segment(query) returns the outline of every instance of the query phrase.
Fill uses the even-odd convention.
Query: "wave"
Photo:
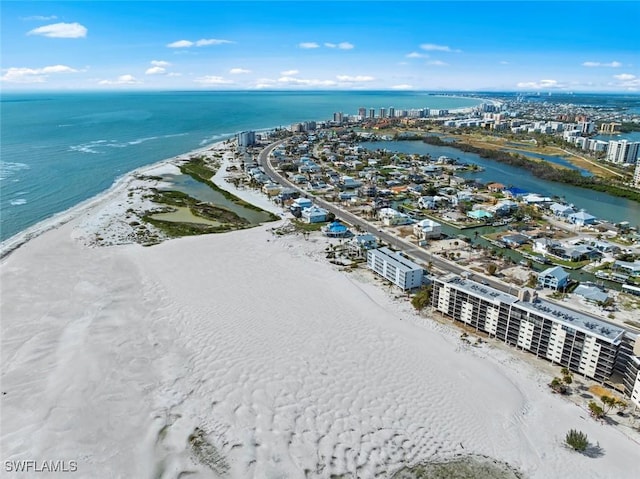
[[[199,142],[199,145],[202,146],[219,141],[223,139],[229,138],[234,136],[233,134],[229,133],[223,133],[221,134],[217,134],[210,137],[205,138]]]
[[[4,180],[9,178],[19,171],[28,169],[32,168],[28,164],[17,162],[10,162],[0,161],[0,181]]]
[[[23,198],[17,198],[19,199],[11,200],[10,199],[10,204],[13,206],[23,205],[27,203],[27,200]]]
[[[116,140],[95,140],[77,145],[73,145],[69,147],[69,151],[81,152],[82,153],[97,154],[102,153],[98,148],[124,148],[141,144],[150,141],[161,139],[183,136],[189,135],[186,133],[179,133],[177,134],[170,134],[158,136],[144,137],[124,142]]]

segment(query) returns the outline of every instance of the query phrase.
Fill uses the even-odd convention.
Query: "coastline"
[[[166,165],[170,165],[185,160],[192,155],[201,154],[223,145],[227,138],[190,151],[143,166],[130,171],[118,177],[110,187],[102,192],[73,206],[65,211],[59,212],[0,242],[0,261],[31,240],[46,232],[59,227],[83,215],[120,194],[134,179],[138,175],[142,175]]]

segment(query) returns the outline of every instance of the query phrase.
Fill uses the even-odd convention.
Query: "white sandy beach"
[[[273,224],[242,231],[172,240],[150,248],[133,244],[91,248],[83,239],[126,200],[126,187],[85,208],[83,214],[37,237],[4,258],[0,264],[2,352],[1,441],[2,460],[77,460],[76,478],[177,478],[188,472],[203,478],[328,478],[339,474],[360,478],[388,477],[402,466],[472,454],[485,455],[513,465],[530,478],[637,478],[640,446],[615,428],[593,421],[583,409],[549,391],[550,376],[501,348],[467,346],[460,339],[458,330],[415,314],[406,300],[399,300],[366,275],[341,272],[324,259],[325,239],[272,235]],[[568,429],[580,429],[602,448],[601,457],[589,457],[567,450],[562,444]],[[242,190],[243,194],[278,212],[264,197]],[[198,428],[207,442],[196,440],[196,454],[189,438]]]

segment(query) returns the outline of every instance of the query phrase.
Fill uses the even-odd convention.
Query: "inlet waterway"
[[[451,157],[463,163],[473,163],[482,167],[484,171],[465,171],[457,173],[463,178],[472,179],[482,183],[498,182],[508,186],[518,187],[529,192],[551,197],[559,197],[576,208],[584,210],[600,219],[616,223],[627,221],[633,226],[640,226],[640,204],[628,199],[616,197],[605,193],[537,178],[525,169],[482,158],[478,154],[465,152],[452,147],[431,145],[420,141],[378,141],[359,143],[363,147],[370,150],[382,149],[395,152],[409,154],[429,155],[436,160],[440,156]]]
[[[270,214],[265,211],[249,208],[234,202],[227,198],[221,193],[213,189],[207,185],[197,181],[187,175],[164,175],[163,179],[171,184],[171,187],[166,189],[176,190],[180,191],[200,201],[210,203],[229,210],[235,213],[239,216],[249,221],[251,225],[255,225],[272,220]]]

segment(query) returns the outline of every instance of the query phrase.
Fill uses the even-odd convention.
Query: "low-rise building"
[[[384,247],[376,249],[367,250],[367,267],[404,290],[409,290],[419,288],[423,283],[424,269],[417,264],[401,255],[400,253],[392,251],[388,248]]]

